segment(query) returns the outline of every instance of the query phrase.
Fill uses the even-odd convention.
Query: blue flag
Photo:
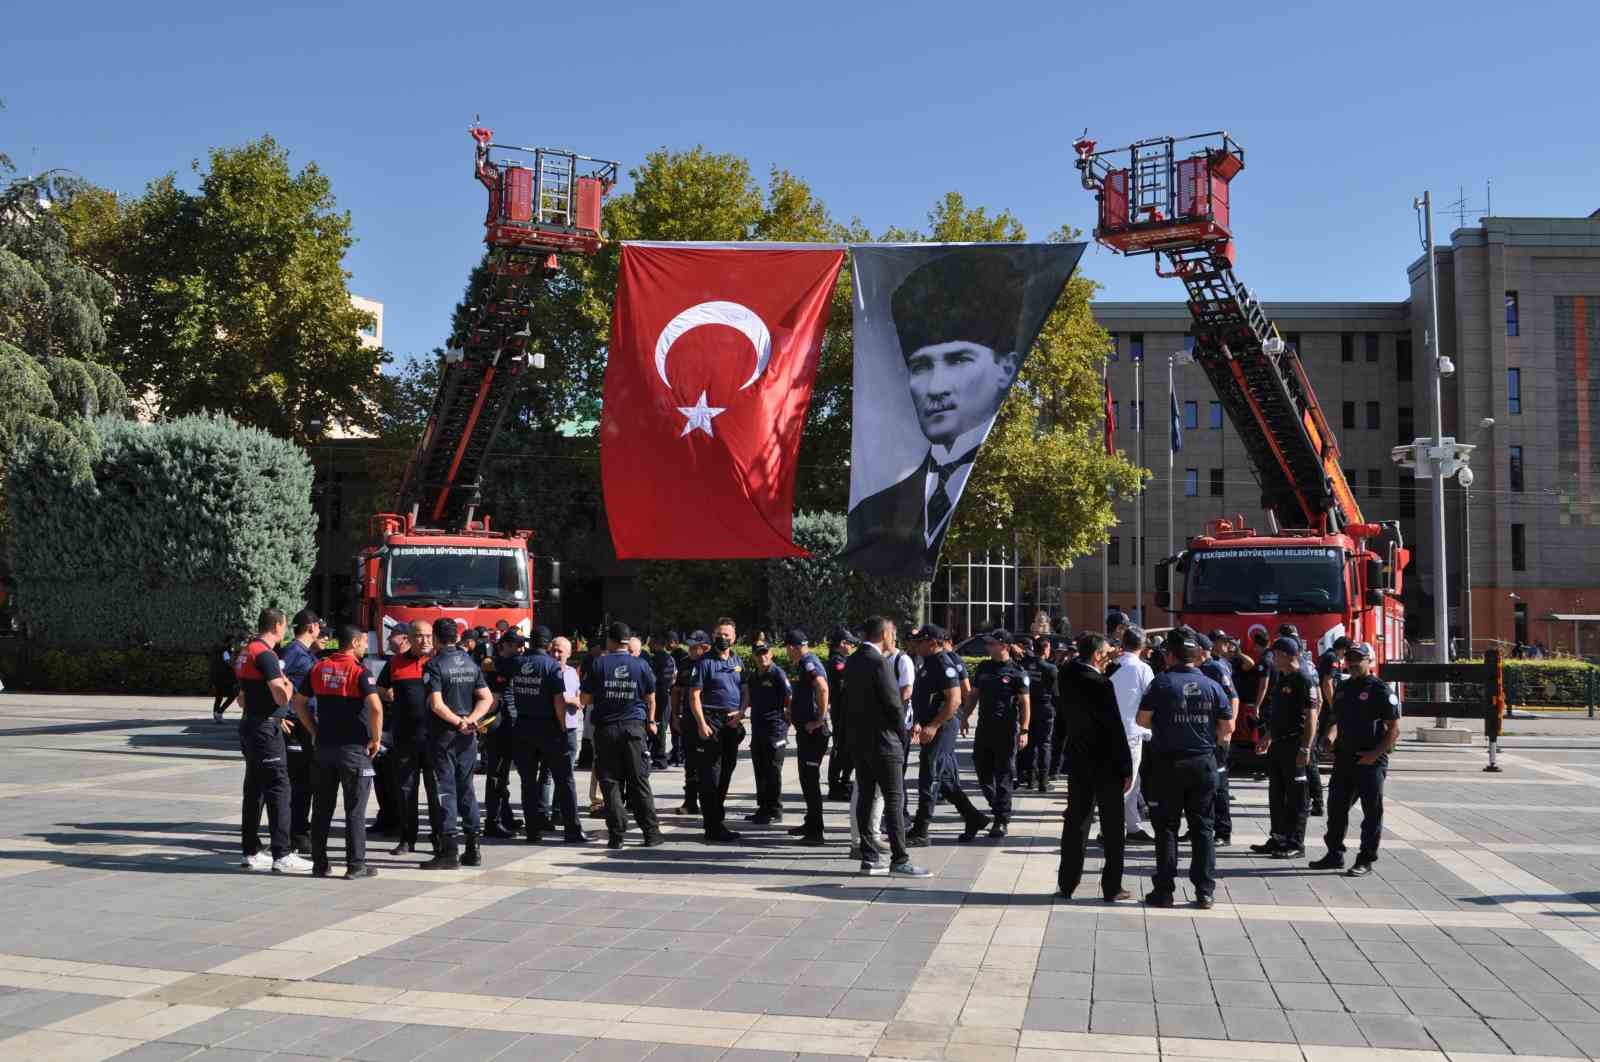
[[[1175,392],[1170,392],[1169,396],[1170,400],[1170,443],[1173,454],[1181,451],[1182,439],[1182,428],[1179,411],[1179,407]]]

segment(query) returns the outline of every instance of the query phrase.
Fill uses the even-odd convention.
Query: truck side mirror
[[[1370,588],[1366,590],[1364,600],[1367,605],[1375,607],[1381,607],[1384,603],[1386,596],[1386,592],[1381,588]]]
[[[1384,571],[1384,563],[1379,559],[1373,558],[1366,561],[1366,584],[1369,595],[1373,589],[1387,589],[1388,587]],[[1369,598],[1368,604],[1372,603]]]

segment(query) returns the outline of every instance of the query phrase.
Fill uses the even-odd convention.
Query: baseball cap
[[[1374,649],[1369,643],[1363,642],[1349,644],[1345,651],[1347,657],[1353,656],[1365,659],[1372,659],[1375,655]]]
[[[1297,656],[1301,651],[1299,640],[1291,636],[1280,636],[1273,641],[1271,648],[1275,651],[1282,651]]]
[[[1192,635],[1192,641],[1203,650],[1209,652],[1212,648],[1212,639],[1206,635],[1195,631]]]
[[[1221,629],[1213,629],[1209,634],[1210,639],[1214,642],[1226,642],[1231,643],[1237,641],[1232,635]]]
[[[552,639],[552,633],[547,626],[541,625],[534,628],[530,640],[535,647],[543,648],[549,645]]]
[[[698,629],[690,633],[687,639],[688,646],[710,646],[710,638],[704,630]]]
[[[830,633],[828,645],[848,644],[852,645],[859,644],[858,638],[846,628],[840,627],[835,629]]]
[[[1348,636],[1340,635],[1332,644],[1332,648],[1336,650],[1346,650],[1352,647],[1354,644]]]
[[[797,646],[805,646],[809,644],[808,634],[805,630],[798,628],[793,628],[788,631],[785,637],[784,645]]]
[[[771,646],[763,642],[757,642],[752,647],[753,654],[758,655],[762,655],[771,652]]]
[[[1115,610],[1108,614],[1106,620],[1106,630],[1108,633],[1115,630],[1119,626],[1127,626],[1131,621],[1130,617],[1124,612],[1120,610]]]
[[[1163,642],[1163,646],[1169,653],[1181,650],[1195,644],[1191,632],[1180,626],[1168,632]]]
[[[521,633],[514,630],[510,630],[501,634],[499,642],[505,644],[518,647],[526,644],[527,640]]]
[[[920,637],[930,640],[942,641],[948,639],[948,632],[942,627],[936,624],[929,623],[923,625],[920,629]]]

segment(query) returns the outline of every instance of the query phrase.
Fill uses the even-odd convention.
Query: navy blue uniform
[[[509,677],[505,699],[515,710],[512,739],[514,757],[519,775],[527,838],[537,842],[552,816],[539,781],[542,768],[551,774],[553,800],[559,809],[567,840],[578,840],[582,832],[578,818],[575,780],[567,741],[565,683],[562,666],[544,650],[517,658],[507,667]]]
[[[1018,755],[1021,784],[1025,787],[1032,783],[1039,792],[1048,792],[1048,779],[1050,772],[1056,714],[1054,698],[1059,679],[1059,668],[1054,662],[1034,655],[1023,657],[1022,665],[1029,678],[1030,704],[1030,732],[1028,746]]]
[[[258,637],[252,641],[233,659],[243,710],[238,729],[241,751],[245,761],[241,822],[241,848],[245,856],[254,856],[262,846],[258,835],[262,809],[266,809],[271,837],[271,853],[274,860],[290,853],[291,793],[282,720],[290,709],[278,705],[270,692],[269,681],[284,677],[280,660],[267,641]]]
[[[826,666],[826,675],[829,688],[829,703],[835,707],[831,719],[833,741],[829,762],[829,800],[848,800],[854,764],[848,738],[848,722],[843,711],[843,676],[848,654],[841,651],[830,651]]]
[[[513,836],[517,824],[512,811],[509,781],[514,759],[513,735],[516,717],[516,706],[506,695],[509,673],[515,666],[516,657],[503,655],[496,651],[479,667],[486,667],[485,677],[498,705],[498,721],[480,738],[480,751],[483,759],[485,779],[485,797],[483,813],[486,833],[491,836],[506,837]]]
[[[291,797],[291,816],[290,823],[292,847],[303,852],[309,845],[310,822],[314,788],[313,772],[314,741],[300,724],[297,717],[291,711],[285,714],[291,726],[284,738]],[[282,656],[283,673],[297,691],[301,690],[317,661],[317,656],[296,638],[290,641]],[[313,698],[309,706],[314,720],[318,718],[317,703]]]
[[[746,671],[751,718],[751,759],[756,781],[757,810],[756,817],[776,822],[782,819],[781,775],[787,748],[788,722],[785,716],[785,705],[792,693],[788,677],[781,667],[774,663],[763,670],[756,664]]]
[[[821,718],[815,681],[822,679],[826,684],[826,670],[821,660],[812,653],[805,651],[796,667],[797,678],[793,684],[790,715],[796,731],[799,780],[806,805],[806,816],[802,831],[807,837],[820,838],[823,832],[823,816],[821,782],[821,764],[828,747],[831,729],[825,724],[813,730],[807,727]]]
[[[649,661],[655,680],[655,720],[658,725],[656,733],[648,740],[651,769],[660,770],[667,768],[667,736],[669,732],[672,691],[677,679],[678,663],[673,653],[664,649],[650,654]]]
[[[651,789],[645,743],[650,700],[656,692],[655,675],[646,661],[615,649],[590,660],[582,677],[582,690],[592,698],[590,716],[593,723],[595,766],[601,777],[609,836],[613,846],[620,845],[624,835],[623,805],[625,796],[647,844],[656,841],[660,833]]]
[[[424,680],[424,669],[429,658],[408,652],[388,659],[377,681],[378,688],[392,690],[394,699],[385,710],[385,723],[393,737],[388,774],[392,805],[396,808],[400,846],[413,851],[419,839],[419,820],[417,806],[419,784],[426,794],[431,835],[437,840],[439,818],[438,787],[427,753],[428,692]]]
[[[349,652],[339,652],[315,664],[298,686],[299,692],[317,702],[313,781],[313,808],[310,826],[310,844],[314,868],[329,867],[328,841],[335,803],[342,791],[345,819],[346,863],[351,872],[366,866],[366,807],[375,773],[366,748],[376,736],[370,732],[366,702],[378,689],[362,662]]]
[[[1011,818],[1018,736],[1021,716],[1021,698],[1029,693],[1028,675],[1013,661],[995,661],[991,659],[979,664],[974,675],[973,683],[978,696],[978,720],[973,749],[974,764],[980,787],[993,812],[996,826],[1006,826]]]
[[[1155,678],[1141,702],[1140,711],[1151,711],[1150,772],[1154,798],[1148,801],[1156,834],[1157,862],[1153,882],[1153,895],[1171,897],[1175,886],[1179,821],[1186,818],[1190,833],[1192,854],[1189,875],[1197,897],[1210,897],[1214,891],[1215,842],[1213,812],[1218,778],[1215,754],[1217,721],[1234,717],[1228,696],[1220,685],[1194,668],[1184,665],[1170,668]]]
[[[1303,750],[1312,745],[1315,735],[1305,730],[1306,712],[1320,706],[1320,693],[1315,673],[1302,658],[1300,669],[1286,674],[1275,671],[1271,674],[1269,692],[1264,706],[1267,712],[1265,723],[1271,742],[1267,755],[1271,836],[1283,849],[1303,849],[1306,824],[1310,808],[1309,777],[1313,769],[1310,762],[1303,766],[1297,762]]]
[[[446,838],[453,838],[460,833],[475,839],[479,832],[479,812],[473,778],[478,749],[476,733],[463,734],[430,712],[426,728],[429,764],[434,774],[440,808],[439,833]],[[488,688],[485,676],[477,662],[457,645],[445,647],[424,666],[424,685],[429,694],[438,693],[451,713],[463,718],[472,715],[476,690]]]
[[[1231,742],[1218,742],[1215,747],[1217,771],[1217,787],[1213,807],[1213,823],[1215,840],[1219,845],[1231,843],[1231,798],[1229,764],[1231,752]],[[1232,665],[1225,659],[1208,659],[1200,665],[1200,671],[1219,685],[1230,698],[1240,699],[1240,692],[1234,681]]]
[[[703,827],[707,837],[716,837],[725,831],[725,800],[745,732],[739,718],[742,673],[740,661],[731,653],[724,659],[709,651],[693,667],[688,682],[690,690],[700,690],[702,713],[711,735],[701,738],[691,711],[684,723],[695,731],[691,755],[696,756],[696,773]]]
[[[1357,863],[1376,862],[1381,834],[1383,809],[1382,794],[1389,759],[1386,751],[1371,765],[1358,763],[1359,755],[1386,748],[1388,724],[1400,718],[1398,698],[1377,676],[1351,677],[1336,686],[1331,712],[1336,727],[1334,768],[1330,779],[1325,840],[1330,853],[1342,856],[1350,806],[1357,799],[1361,800],[1363,814]]]
[[[677,712],[674,740],[684,766],[684,797],[683,814],[699,815],[698,755],[697,751],[699,740],[695,722],[689,704],[689,694],[696,671],[697,660],[690,655],[681,661],[677,675],[676,688],[679,704]]]
[[[954,716],[941,725],[931,741],[919,746],[918,804],[910,833],[914,837],[925,836],[940,798],[948,800],[962,816],[969,829],[984,818],[961,787],[956,751],[959,726]],[[921,658],[913,693],[913,709],[915,722],[926,729],[942,713],[950,690],[956,690],[959,706],[959,693],[964,675],[964,665],[955,653],[938,652]]]

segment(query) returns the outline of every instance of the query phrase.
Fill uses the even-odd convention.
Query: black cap
[[[698,629],[690,633],[687,639],[688,646],[710,646],[710,638],[704,630]]]
[[[1341,635],[1332,643],[1332,648],[1336,650],[1344,650],[1352,647],[1352,643],[1349,637]]]
[[[1285,635],[1277,638],[1273,641],[1271,646],[1272,650],[1285,652],[1298,656],[1301,651],[1301,645],[1297,638]]]
[[[1212,648],[1212,642],[1211,638],[1198,632],[1194,632],[1191,637],[1194,643],[1200,647],[1204,651],[1209,652]]]
[[[552,639],[552,633],[548,627],[541,625],[534,628],[530,639],[533,646],[537,648],[544,648],[548,646]]]
[[[1196,644],[1190,631],[1180,626],[1168,632],[1163,643],[1164,647],[1169,653],[1181,650]]]
[[[752,653],[756,655],[763,655],[771,652],[771,646],[763,642],[757,642],[752,647]]]
[[[1003,642],[1009,644],[1014,640],[1009,632],[1001,628],[996,628],[989,636],[991,640]]]
[[[499,639],[499,643],[517,647],[523,646],[527,643],[528,639],[519,632],[513,629],[503,632]]]
[[[848,644],[852,645],[859,644],[859,639],[851,632],[847,628],[839,627],[830,633],[828,645],[832,646],[842,644]]]
[[[1219,628],[1212,630],[1209,634],[1210,639],[1214,642],[1227,642],[1231,643],[1237,641],[1232,635]]]
[[[1349,644],[1345,651],[1347,657],[1357,657],[1365,659],[1371,659],[1376,655],[1373,648],[1370,644],[1363,642]]]
[[[936,624],[929,623],[923,625],[913,632],[913,636],[926,640],[942,641],[948,639],[948,631]]]
[[[809,644],[809,638],[807,632],[799,628],[792,628],[785,634],[784,644],[787,646],[793,646],[802,647]]]
[[[1131,621],[1130,617],[1125,613],[1120,610],[1114,610],[1107,615],[1106,622],[1106,631],[1108,634],[1114,631],[1117,627],[1128,625]]]

